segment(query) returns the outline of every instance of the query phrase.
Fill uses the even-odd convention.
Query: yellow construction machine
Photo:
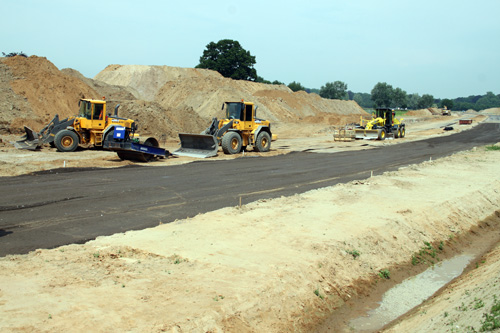
[[[355,128],[355,139],[371,139],[384,140],[388,137],[401,138],[405,137],[406,131],[405,125],[402,121],[404,119],[397,119],[393,110],[389,108],[377,108],[371,120],[368,120],[361,118],[360,123]]]
[[[258,152],[269,152],[271,145],[271,141],[276,140],[277,136],[271,132],[271,126],[270,122],[256,117],[257,106],[250,102],[241,101],[239,102],[224,102],[221,109],[226,111],[226,118],[219,120],[214,117],[209,127],[200,134],[179,133],[181,147],[172,153],[175,155],[184,156],[198,157],[202,158],[216,156],[220,145],[225,154],[236,154],[246,150],[248,146],[253,146],[253,149]]]
[[[79,115],[60,120],[57,114],[50,123],[37,133],[25,125],[25,136],[13,144],[20,149],[37,150],[45,144],[49,144],[61,152],[74,152],[79,145],[99,147],[117,152],[121,159],[137,160],[146,162],[155,157],[164,157],[168,153],[160,147],[158,141],[154,138],[149,138],[141,143],[136,132],[138,126],[134,120],[118,117],[118,108],[120,104],[116,105],[114,115],[106,114],[106,100],[79,99]]]

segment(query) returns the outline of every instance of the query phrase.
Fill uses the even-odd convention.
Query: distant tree
[[[418,107],[418,103],[420,99],[421,98],[419,94],[416,93],[408,95],[407,102],[408,100],[408,108],[413,109],[417,109]]]
[[[372,108],[374,107],[374,103],[371,99],[371,95],[367,93],[354,93],[353,96],[352,100],[356,101],[357,104],[364,108]]]
[[[320,88],[319,95],[324,98],[333,99],[346,99],[347,89],[347,84],[343,82],[339,81],[334,81],[336,82],[329,82]]]
[[[393,91],[393,105],[394,107],[407,108],[408,104],[408,97],[406,91],[405,91],[400,88],[395,88]]]
[[[428,94],[424,94],[419,100],[417,106],[420,109],[424,108],[428,108],[432,106],[434,102],[434,98],[433,96]]]
[[[199,61],[201,62],[195,68],[204,68],[218,71],[222,76],[239,80],[246,80],[253,81],[257,80],[257,73],[255,68],[253,67],[256,63],[255,56],[250,55],[250,52],[242,48],[239,42],[228,39],[224,39],[216,43],[212,42],[207,45]]]
[[[2,53],[3,56],[6,57],[11,57],[16,56],[18,55],[23,57],[27,57],[27,56],[24,52],[20,51],[22,52],[13,52],[6,54],[3,52]]]
[[[383,83],[379,82],[374,87],[371,92],[371,98],[374,103],[375,107],[390,107],[393,99],[393,87],[390,85],[384,82]]]
[[[286,85],[284,83],[277,80],[275,80],[271,83],[274,85]]]
[[[260,83],[270,84],[272,83],[268,80],[265,80],[263,77],[257,76],[257,79],[254,81]]]
[[[454,104],[454,102],[450,99],[443,99],[442,101],[441,99],[440,106],[441,108],[445,108],[445,107],[450,110],[453,108]]]
[[[306,91],[306,88],[303,86],[298,82],[292,81],[294,82],[289,83],[288,86],[292,91],[296,92],[301,90]]]
[[[477,110],[481,110],[494,107],[499,107],[500,105],[500,98],[492,92],[487,92],[484,96],[478,99],[476,103]]]
[[[353,100],[355,93],[349,90],[347,91],[348,99],[349,100]]]

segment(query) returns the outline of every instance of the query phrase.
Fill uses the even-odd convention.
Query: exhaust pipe
[[[117,117],[118,115],[118,109],[120,105],[121,104],[117,104],[115,107],[114,112],[114,116]]]

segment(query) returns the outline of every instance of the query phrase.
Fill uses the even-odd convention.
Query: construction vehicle
[[[447,109],[447,106],[443,106],[442,113],[443,116],[451,116],[451,110]]]
[[[257,106],[250,102],[241,101],[239,102],[224,102],[221,110],[225,109],[226,117],[220,120],[213,118],[209,127],[200,134],[179,133],[180,143],[181,147],[172,153],[175,155],[184,156],[199,157],[203,158],[217,156],[219,144],[225,154],[236,154],[246,150],[248,146],[253,146],[253,149],[258,152],[269,152],[271,145],[271,141],[276,140],[277,136],[272,134],[270,121],[256,118]]]
[[[406,131],[405,125],[402,121],[404,119],[397,119],[393,110],[389,108],[377,108],[371,120],[366,120],[361,117],[360,124],[355,127],[355,139],[369,139],[384,140],[388,137],[401,138],[405,137]]]
[[[14,144],[18,149],[38,150],[45,144],[49,144],[61,152],[73,152],[81,145],[97,147],[115,151],[121,159],[134,160],[146,162],[156,157],[166,157],[167,151],[159,146],[158,141],[154,138],[148,138],[141,143],[137,133],[137,125],[134,120],[118,117],[118,109],[120,104],[116,105],[114,115],[106,114],[106,100],[79,99],[79,115],[60,120],[57,114],[41,131],[37,133],[25,125],[25,136]]]

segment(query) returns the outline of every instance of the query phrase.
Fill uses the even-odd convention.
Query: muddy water
[[[463,271],[475,256],[474,254],[462,254],[439,263],[419,274],[406,280],[390,289],[384,294],[382,299],[377,308],[371,310],[364,316],[353,319],[349,323],[349,327],[356,332],[361,332],[365,331],[369,332],[376,331],[421,303],[431,296],[438,290],[456,277],[462,274]]]

